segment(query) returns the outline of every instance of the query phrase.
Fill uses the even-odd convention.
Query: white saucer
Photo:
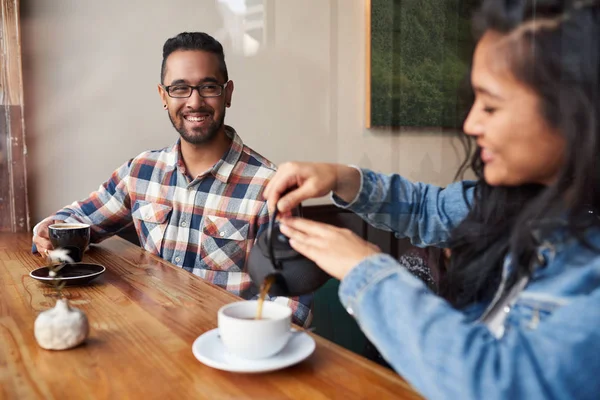
[[[294,333],[285,348],[275,355],[266,359],[254,360],[242,359],[231,354],[226,350],[218,335],[218,328],[206,332],[197,338],[194,342],[192,348],[192,352],[197,359],[204,364],[217,369],[233,372],[252,373],[256,373],[272,371],[284,368],[298,363],[302,361],[312,354],[316,346],[313,338],[306,333]]]

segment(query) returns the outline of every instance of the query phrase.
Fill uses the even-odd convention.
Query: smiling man
[[[48,238],[48,226],[56,221],[87,223],[91,225],[91,242],[99,242],[133,225],[143,248],[235,294],[247,299],[256,297],[257,291],[246,272],[246,260],[260,230],[268,224],[269,215],[262,191],[276,170],[272,163],[245,145],[234,129],[224,124],[226,109],[231,106],[234,84],[229,78],[221,44],[208,34],[198,32],[190,33],[184,32],[164,43],[161,79],[158,90],[163,106],[180,137],[175,144],[162,150],[144,152],[121,166],[99,189],[84,200],[76,202],[40,222],[34,229],[34,249],[42,254],[53,248]],[[289,303],[294,311],[294,321],[302,326],[310,323],[310,297],[299,299],[276,298],[271,300]]]

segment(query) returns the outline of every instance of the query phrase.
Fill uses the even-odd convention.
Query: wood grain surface
[[[392,371],[386,369],[315,335],[317,346],[314,354],[301,363],[279,371],[260,374],[237,374],[213,369],[197,361],[190,350],[193,342],[200,334],[217,327],[217,309],[239,298],[119,238],[113,238],[91,248],[84,256],[84,261],[103,264],[107,269],[105,273],[87,286],[65,288],[65,294],[72,305],[85,311],[90,321],[90,336],[84,345],[65,351],[42,350],[36,343],[33,334],[33,321],[41,311],[53,307],[56,297],[52,288],[29,277],[29,271],[45,264],[39,256],[30,254],[31,238],[27,233],[2,233],[0,237],[0,399],[7,399],[97,399],[150,399],[154,398],[237,399],[349,399],[420,398],[407,383]]]

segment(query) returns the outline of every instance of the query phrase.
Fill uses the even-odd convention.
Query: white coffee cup
[[[291,319],[292,311],[290,307],[269,301],[263,302],[262,319],[258,320],[254,319],[257,311],[258,301],[241,301],[222,306],[218,312],[218,325],[220,339],[227,350],[232,354],[238,357],[248,359],[256,359],[267,358],[274,355],[283,349],[290,339],[291,333]]]

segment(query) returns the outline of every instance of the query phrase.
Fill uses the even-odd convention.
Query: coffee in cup
[[[90,241],[90,225],[79,223],[56,223],[58,224],[53,224],[48,227],[48,233],[50,241],[55,249],[60,248],[67,250],[70,258],[75,262],[81,262],[82,260],[83,254],[89,245]]]
[[[286,346],[291,336],[291,322],[292,310],[289,306],[268,301],[263,304],[262,319],[255,319],[258,301],[240,301],[223,306],[218,312],[218,323],[220,339],[227,350],[235,356],[247,359],[258,359],[267,358],[276,354]]]

